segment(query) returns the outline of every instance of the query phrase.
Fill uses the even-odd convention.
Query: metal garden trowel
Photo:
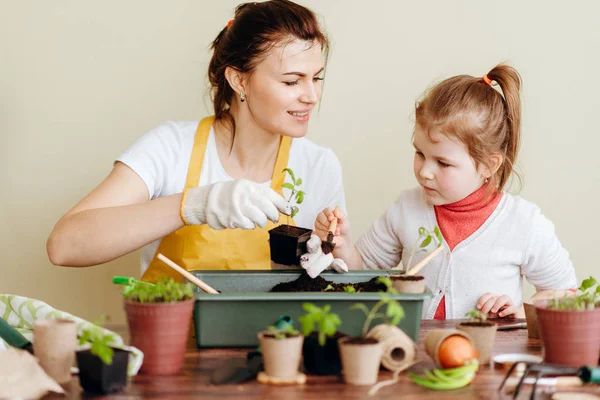
[[[259,347],[249,352],[245,358],[234,358],[227,360],[220,366],[215,369],[211,377],[211,383],[218,385],[241,383],[250,380],[255,379],[258,374],[262,369],[262,355]],[[282,316],[273,324],[277,330],[285,330],[288,325],[293,325],[293,320],[288,316]]]

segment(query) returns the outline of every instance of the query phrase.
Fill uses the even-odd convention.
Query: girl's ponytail
[[[505,150],[505,161],[496,174],[499,187],[504,187],[512,172],[519,151],[521,134],[521,102],[520,98],[521,80],[520,76],[514,68],[501,64],[492,69],[486,76],[489,80],[497,82],[502,92],[505,105],[507,126],[507,130],[503,146]]]

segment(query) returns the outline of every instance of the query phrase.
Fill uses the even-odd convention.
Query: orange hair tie
[[[487,75],[486,73],[483,77],[484,82],[488,85],[491,86],[492,86],[492,79],[491,81]]]
[[[233,19],[232,19],[228,21],[227,24],[227,28],[228,28],[232,25],[233,21]]]

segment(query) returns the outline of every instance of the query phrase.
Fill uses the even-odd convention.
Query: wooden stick
[[[335,231],[337,227],[338,219],[334,213],[334,217],[330,223],[328,231],[334,234],[335,236]],[[341,208],[338,206],[336,206],[334,210],[334,212],[337,211],[341,211]]]
[[[191,282],[197,286],[204,291],[211,294],[219,294],[219,292],[207,284],[203,281],[193,275],[163,255],[164,254],[158,253],[157,258],[182,275]]]
[[[406,272],[405,275],[415,275],[432,259],[439,253],[443,250],[443,246],[439,246],[422,260],[417,264]]]

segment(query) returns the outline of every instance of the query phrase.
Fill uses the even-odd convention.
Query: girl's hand
[[[516,318],[518,310],[518,308],[513,305],[511,299],[506,295],[498,295],[491,293],[486,293],[478,300],[476,308],[481,312],[491,318]]]
[[[326,241],[329,231],[329,227],[332,220],[337,216],[337,226],[334,233],[333,243],[335,243],[335,250],[340,250],[346,243],[350,241],[349,235],[350,231],[349,223],[344,212],[340,210],[335,210],[331,207],[325,209],[320,213],[317,216],[315,223],[315,228],[313,234],[317,235],[322,241]]]

